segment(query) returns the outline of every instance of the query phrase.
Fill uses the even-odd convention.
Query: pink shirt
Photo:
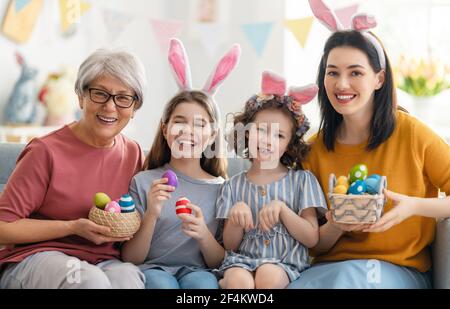
[[[11,222],[25,218],[48,220],[73,220],[87,217],[92,204],[93,195],[97,192],[105,192],[113,199],[119,198],[122,194],[127,193],[130,182],[133,176],[140,170],[143,163],[143,154],[138,144],[122,135],[115,136],[115,145],[110,148],[95,148],[80,141],[73,133],[69,127],[66,126],[41,138],[35,139],[28,144],[18,158],[16,167],[9,179],[4,191],[0,195],[0,221]],[[97,245],[83,238],[74,235],[63,238],[31,244],[19,245],[0,250],[0,264],[10,262],[19,262],[28,256],[38,252],[47,251],[59,251],[94,264],[104,260],[119,258],[119,252],[113,243]]]

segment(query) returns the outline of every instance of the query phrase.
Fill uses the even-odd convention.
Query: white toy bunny
[[[15,124],[29,124],[35,121],[37,111],[36,106],[37,90],[34,81],[38,71],[28,65],[21,54],[16,53],[16,58],[17,62],[21,67],[21,74],[13,89],[12,93],[5,108],[4,117],[6,123]]]

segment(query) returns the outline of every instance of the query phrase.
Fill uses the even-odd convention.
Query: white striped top
[[[246,172],[242,172],[225,182],[221,190],[217,204],[217,218],[226,219],[231,208],[238,202],[244,202],[251,208],[255,229],[245,233],[243,239],[237,252],[227,252],[224,262],[220,269],[222,271],[230,267],[240,266],[252,272],[259,266],[265,263],[271,263],[278,264],[285,269],[291,280],[295,280],[303,269],[309,266],[307,248],[292,237],[282,223],[278,223],[268,232],[263,232],[258,229],[258,214],[264,205],[273,200],[283,201],[287,206],[300,215],[305,208],[316,207],[322,216],[327,210],[326,200],[320,185],[314,175],[310,171],[297,170],[289,170],[285,177],[266,185],[257,185],[250,182],[246,176]]]

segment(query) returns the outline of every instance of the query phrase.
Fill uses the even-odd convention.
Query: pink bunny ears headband
[[[245,109],[248,111],[256,112],[258,110],[266,103],[274,100],[280,106],[284,105],[290,110],[297,122],[298,126],[296,132],[297,136],[301,136],[308,131],[310,125],[308,120],[302,111],[302,106],[310,102],[316,95],[318,91],[318,86],[313,84],[303,87],[290,87],[286,96],[286,81],[281,77],[269,71],[265,71],[262,75],[262,84],[261,86],[262,90],[261,94],[253,96],[247,101]]]
[[[352,17],[351,25],[351,29],[358,31],[373,45],[377,52],[379,59],[381,68],[386,70],[386,61],[384,52],[382,47],[379,41],[372,35],[368,31],[376,27],[377,23],[374,16],[368,15],[363,13],[359,13]],[[310,7],[315,17],[331,31],[334,32],[339,31],[346,30],[339,21],[332,9],[331,9],[321,0],[309,0]]]
[[[221,59],[210,75],[201,91],[208,95],[211,99],[214,115],[219,123],[220,119],[220,111],[219,107],[213,98],[217,90],[230,73],[236,66],[240,56],[241,50],[239,45],[235,44]],[[183,91],[187,91],[192,90],[190,66],[187,55],[182,42],[177,39],[173,38],[170,42],[168,57],[172,72],[180,90]]]

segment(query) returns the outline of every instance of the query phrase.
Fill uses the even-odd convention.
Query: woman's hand
[[[287,206],[283,202],[276,200],[274,200],[269,203],[263,206],[259,213],[259,226],[261,230],[266,232],[270,231],[273,227],[273,226],[279,222],[280,218],[280,214],[284,206]]]
[[[79,236],[88,240],[96,244],[96,245],[100,245],[104,243],[115,242],[121,242],[130,240],[130,238],[128,237],[119,238],[106,236],[106,234],[110,232],[110,228],[105,226],[99,225],[95,223],[90,220],[83,218],[77,220],[71,221],[73,234]]]
[[[163,204],[163,203],[171,198],[170,192],[172,192],[176,189],[172,186],[166,185],[164,184],[168,182],[168,178],[162,178],[153,181],[151,186],[147,194],[147,212],[150,216],[155,218],[159,218]]]
[[[326,220],[327,218],[329,224],[336,229],[342,232],[353,232],[362,231],[366,229],[371,225],[369,224],[352,224],[338,223],[334,221],[332,215],[331,211],[326,212]]]
[[[182,213],[177,216],[182,220],[182,232],[196,240],[199,241],[205,240],[210,232],[206,224],[202,213],[201,208],[193,204],[190,203],[186,206],[193,211],[193,214]]]
[[[247,232],[254,228],[253,220],[251,211],[250,207],[246,204],[242,202],[237,202],[231,209],[229,213],[228,219],[230,224],[241,227]]]
[[[385,196],[393,201],[393,208],[382,216],[378,222],[374,224],[363,230],[365,232],[383,232],[400,223],[406,219],[414,215],[414,207],[415,209],[417,198],[411,197],[390,191],[385,189],[384,192]]]

